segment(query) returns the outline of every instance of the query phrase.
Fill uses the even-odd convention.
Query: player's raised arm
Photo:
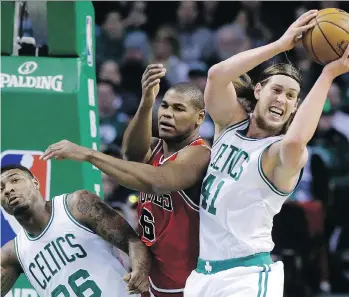
[[[15,253],[15,248],[14,241],[12,240],[7,243],[1,248],[1,297],[4,297],[12,288],[15,283],[22,272],[22,269]]]
[[[271,147],[268,154],[271,159],[277,159],[275,176],[277,176],[280,180],[285,179],[289,179],[297,175],[304,166],[307,160],[307,145],[313,136],[320,119],[330,86],[335,78],[345,73],[349,73],[349,45],[340,59],[330,63],[324,67],[321,74],[299,108],[289,128],[282,141],[276,144]]]
[[[318,10],[311,10],[304,14],[293,23],[279,40],[264,46],[252,49],[238,54],[211,67],[208,73],[208,79],[205,91],[205,102],[208,112],[215,123],[217,128],[221,130],[227,126],[238,122],[246,118],[246,113],[243,107],[238,103],[236,93],[232,81],[267,60],[284,51],[292,49],[301,36],[302,32],[306,31],[316,24],[308,24],[310,20],[316,16]]]
[[[205,146],[189,146],[181,151],[175,161],[167,163],[159,167],[155,167],[151,165],[122,160],[107,155],[97,151],[80,146],[66,140],[64,140],[50,146],[46,151],[42,157],[46,160],[51,158],[64,159],[66,158],[78,161],[87,161],[94,165],[108,175],[116,179],[119,184],[130,189],[147,193],[153,193],[158,195],[188,188],[196,184],[205,173],[210,157],[210,149]]]
[[[89,228],[104,239],[128,254],[130,258],[132,271],[129,280],[129,289],[133,290],[137,289],[142,292],[146,291],[148,288],[148,284],[147,277],[150,269],[151,261],[150,255],[146,246],[141,242],[136,233],[124,218],[116,211],[103,202],[98,196],[90,192],[84,190],[80,190],[68,196],[68,205],[72,213],[77,220]]]
[[[142,96],[140,104],[134,117],[131,121],[126,130],[123,137],[122,150],[123,158],[127,160],[139,162],[147,162],[151,154],[151,143],[157,140],[152,139],[152,117],[153,107],[157,95],[159,91],[159,87],[160,79],[165,75],[166,71],[161,64],[151,64],[146,69],[142,77]]]

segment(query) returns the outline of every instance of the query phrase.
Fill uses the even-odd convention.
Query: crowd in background
[[[210,1],[200,2],[185,1],[177,2],[112,1],[108,2],[95,1],[96,23],[96,56],[101,148],[104,152],[119,158],[123,134],[138,107],[141,96],[141,76],[149,63],[162,63],[167,70],[166,76],[160,82],[160,92],[154,109],[153,134],[157,135],[157,107],[167,89],[176,83],[189,81],[199,86],[204,91],[208,69],[214,64],[242,51],[266,44],[277,39],[297,17],[310,8],[339,7],[349,12],[348,3],[336,1],[260,2],[241,1],[219,2]],[[286,296],[309,296],[318,291],[349,292],[349,85],[349,76],[345,75],[333,82],[316,132],[309,146],[309,159],[299,186],[284,206],[280,214],[275,217],[273,235],[276,246],[273,252],[275,258],[282,258],[285,264],[285,278]],[[136,229],[137,223],[136,209],[138,194],[117,184],[113,179],[103,174],[103,183],[105,199],[110,205],[121,212]],[[303,78],[302,95],[303,99],[321,71],[322,66],[313,63],[300,42],[293,51],[281,54],[268,63],[281,62],[291,62],[300,70]],[[211,144],[215,127],[208,115],[199,132]],[[261,65],[249,73],[253,80],[257,80],[260,69],[267,65]],[[26,20],[25,33],[30,35],[30,16]]]

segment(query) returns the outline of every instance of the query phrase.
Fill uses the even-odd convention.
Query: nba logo
[[[49,200],[50,196],[50,187],[51,165],[50,160],[46,161],[39,159],[43,152],[37,151],[9,150],[7,150],[1,153],[1,166],[10,165],[21,165],[29,169],[32,173],[38,180],[40,184],[40,191],[42,196],[45,200]],[[9,215],[1,208],[1,247],[10,240],[14,238],[17,233],[21,228],[18,222],[13,217]]]

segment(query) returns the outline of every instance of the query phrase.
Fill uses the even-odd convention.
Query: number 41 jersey
[[[118,296],[123,297],[128,296],[125,285],[122,278],[127,272],[116,257],[118,252],[116,248],[84,226],[75,220],[69,210],[66,200],[67,195],[56,196],[52,201],[52,209],[50,221],[40,235],[32,237],[23,229],[19,232],[15,240],[16,253],[23,270],[31,284],[41,297],[71,297],[84,296],[103,297]]]
[[[186,280],[191,272],[196,267],[199,250],[199,202],[201,182],[191,188],[169,193],[158,196],[152,194],[140,193],[140,199],[138,205],[139,227],[139,232],[141,239],[150,249],[153,255],[153,259],[151,271],[149,277],[152,294],[157,297],[168,296],[174,297],[183,296],[183,291]],[[180,151],[173,154],[164,160],[162,144],[162,140],[159,141],[153,152],[149,164],[157,167],[163,165],[164,163],[174,161]],[[188,145],[193,146],[203,145],[207,146],[203,139],[199,138]]]

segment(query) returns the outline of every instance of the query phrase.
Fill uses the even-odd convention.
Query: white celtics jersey
[[[281,136],[270,137],[262,139],[254,139],[244,136],[250,120],[245,120],[224,130],[214,143],[211,152],[211,160],[201,189],[200,226],[200,258],[206,260],[220,260],[243,257],[262,252],[270,252],[274,246],[271,236],[274,215],[278,213],[289,194],[278,191],[267,178],[264,174],[261,167],[261,155],[266,148],[275,142],[280,140]]]
[[[125,283],[122,278],[127,272],[115,256],[115,248],[90,230],[76,221],[69,211],[66,201],[66,195],[56,196],[52,201],[52,214],[47,226],[39,236],[32,237],[22,229],[18,234],[15,240],[15,245],[17,256],[28,279],[34,288],[41,297],[93,297],[128,296]]]

